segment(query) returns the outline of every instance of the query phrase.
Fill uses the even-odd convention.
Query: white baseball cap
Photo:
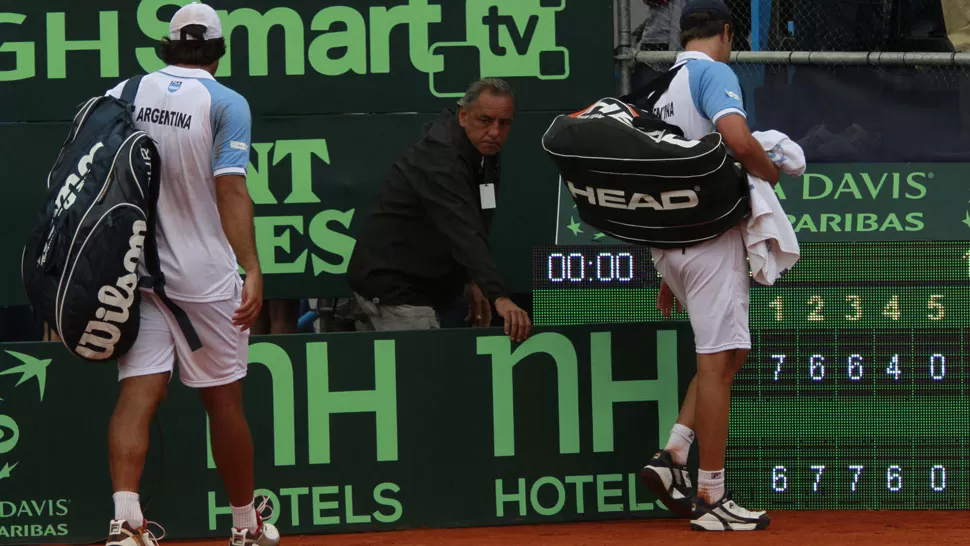
[[[198,2],[194,2],[184,6],[177,11],[170,22],[170,33],[169,38],[174,41],[183,39],[181,31],[184,27],[192,25],[200,25],[205,27],[204,40],[223,38],[221,21],[215,10],[208,5]],[[192,41],[195,37],[187,35],[183,38]]]

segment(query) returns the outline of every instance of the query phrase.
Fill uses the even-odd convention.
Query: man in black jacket
[[[450,309],[464,292],[470,303],[468,320],[481,327],[491,324],[491,302],[505,322],[506,333],[519,342],[530,334],[531,324],[528,314],[511,301],[490,253],[488,235],[496,204],[496,187],[499,181],[499,153],[508,136],[515,110],[511,87],[500,79],[484,79],[473,84],[459,103],[458,113],[446,109],[426,130],[425,136],[394,165],[359,236],[348,269],[349,282],[367,319],[360,328],[377,331],[439,328],[437,313]]]

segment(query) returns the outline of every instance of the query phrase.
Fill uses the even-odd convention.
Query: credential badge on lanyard
[[[480,201],[482,210],[490,210],[496,208],[495,184],[487,181],[488,179],[486,175],[486,183],[480,184],[479,188],[480,190]],[[487,171],[485,167],[485,159],[483,156],[482,161],[482,169]]]

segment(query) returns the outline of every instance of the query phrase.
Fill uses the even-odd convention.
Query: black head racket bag
[[[749,192],[746,174],[741,166],[729,155],[720,135],[714,132],[698,140],[685,139],[680,129],[661,120],[651,113],[614,98],[604,98],[588,108],[574,114],[558,116],[542,138],[543,147],[558,167],[564,184],[575,202],[581,219],[592,227],[623,241],[660,248],[679,248],[692,246],[717,237],[735,226],[750,213]]]

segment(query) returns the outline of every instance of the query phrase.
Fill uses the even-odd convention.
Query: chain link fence
[[[742,62],[730,63],[741,83],[749,122],[754,130],[778,129],[785,133],[802,146],[811,161],[843,163],[870,162],[937,162],[970,161],[970,65],[932,65],[904,64],[886,65],[831,63],[794,64],[775,62]],[[668,70],[672,64],[669,53],[640,54],[631,82],[635,89]]]
[[[940,0],[725,0],[734,14],[737,26],[735,45],[736,51],[949,51]],[[634,48],[649,51],[673,51],[681,49],[679,42],[679,17],[687,0],[630,0],[643,3],[646,9],[646,19],[632,22]]]
[[[779,129],[799,142],[812,161],[835,162],[970,161],[970,53],[955,53],[945,31],[941,0],[723,0],[731,7],[736,23],[735,53],[731,63],[741,82],[750,122],[755,129]],[[630,42],[637,58],[628,71],[628,88],[636,90],[670,67],[679,50],[679,19],[686,0],[630,0],[646,7],[646,16],[630,22],[633,30]]]

